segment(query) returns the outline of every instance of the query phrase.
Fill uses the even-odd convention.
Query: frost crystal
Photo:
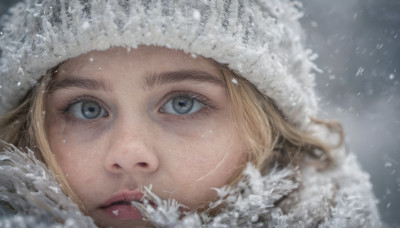
[[[199,11],[197,10],[193,10],[193,18],[198,21],[200,21],[201,17],[201,15]]]
[[[90,26],[88,22],[86,21],[82,24],[82,28],[85,29],[89,28]]]
[[[49,188],[54,191],[54,192],[58,194],[59,192],[60,194],[60,189],[56,187],[52,186],[49,187]]]
[[[232,82],[237,85],[238,85],[238,82],[236,78],[232,78]]]

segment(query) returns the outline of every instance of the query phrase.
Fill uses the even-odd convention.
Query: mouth
[[[123,220],[142,219],[143,217],[140,211],[131,204],[132,201],[142,203],[143,193],[137,190],[133,191],[129,191],[116,193],[112,196],[104,203],[98,208],[102,211],[109,217],[113,219],[119,220]]]

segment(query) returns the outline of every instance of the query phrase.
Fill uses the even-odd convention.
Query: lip
[[[139,210],[130,204],[131,201],[136,201],[141,202],[142,198],[143,198],[144,194],[138,190],[131,191],[124,191],[116,193],[107,200],[102,204],[98,207],[103,211],[110,217],[114,219],[120,220],[141,219],[143,218]]]

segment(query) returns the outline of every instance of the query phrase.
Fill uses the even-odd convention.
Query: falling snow
[[[363,67],[359,67],[356,73],[356,77],[361,76],[363,74],[364,70],[364,68]]]
[[[193,18],[198,21],[201,19],[201,15],[199,11],[197,10],[193,10]]]
[[[386,167],[392,167],[392,163],[388,162],[387,162],[383,165]]]

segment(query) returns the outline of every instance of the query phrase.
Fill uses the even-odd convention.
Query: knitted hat
[[[105,50],[113,46],[134,48],[140,45],[152,45],[163,46],[210,58],[224,64],[251,82],[264,94],[272,98],[290,122],[300,128],[304,128],[309,121],[309,116],[314,115],[317,110],[316,97],[314,93],[314,76],[309,72],[315,67],[311,60],[311,51],[304,49],[302,45],[302,32],[298,20],[302,15],[299,9],[300,3],[289,0],[78,0],[26,0],[25,3],[20,3],[10,10],[10,15],[2,18],[3,31],[0,36],[0,47],[2,51],[0,62],[0,114],[15,108],[19,100],[49,69],[70,58],[75,57],[92,50]]]

